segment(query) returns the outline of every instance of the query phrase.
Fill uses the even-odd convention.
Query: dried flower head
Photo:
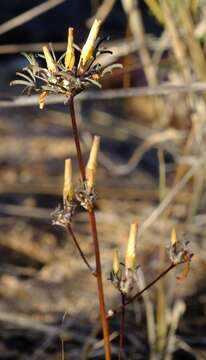
[[[101,88],[101,80],[107,72],[111,72],[112,69],[122,67],[122,64],[115,64],[104,67],[96,60],[102,54],[107,53],[111,54],[111,51],[100,47],[102,43],[105,39],[98,39],[98,35],[101,22],[95,19],[87,40],[82,50],[73,43],[73,28],[68,28],[68,45],[65,53],[57,60],[51,45],[50,47],[44,46],[43,49],[43,54],[36,55],[23,53],[29,63],[26,67],[23,68],[23,72],[17,72],[17,75],[21,78],[11,82],[11,85],[21,85],[25,86],[24,90],[30,95],[33,90],[40,94],[39,103],[40,109],[43,109],[46,97],[50,94],[57,94],[64,95],[68,100],[68,97],[77,95],[89,86],[94,85]],[[45,66],[41,64],[37,61],[37,57],[45,59]]]
[[[75,211],[77,205],[76,204],[71,202],[72,203],[70,203],[63,207],[63,210],[60,205],[51,213],[52,225],[57,225],[66,228],[71,224]]]
[[[179,240],[177,237],[175,228],[173,228],[171,234],[170,244],[169,251],[169,257],[171,261],[174,265],[184,264],[184,268],[181,274],[177,276],[177,279],[182,279],[186,277],[189,271],[190,267],[190,263],[193,256],[193,254],[190,250],[188,244],[189,246],[189,241],[185,241],[184,239]]]
[[[133,291],[137,289],[137,272],[138,268],[136,260],[136,243],[137,231],[138,227],[136,223],[131,224],[127,248],[125,260],[125,265],[124,263],[120,263],[119,259],[119,255],[117,249],[114,250],[113,257],[113,266],[110,275],[109,279],[112,283],[114,287],[118,289],[120,293],[129,298],[133,295]]]

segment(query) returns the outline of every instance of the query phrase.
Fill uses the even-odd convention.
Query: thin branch
[[[79,95],[76,101],[83,101],[87,100],[91,101],[96,100],[113,100],[114,98],[119,99],[136,97],[147,96],[165,96],[173,94],[182,93],[201,93],[206,92],[206,82],[193,82],[191,83],[183,83],[179,85],[175,85],[171,83],[163,84],[158,86],[146,87],[148,86],[140,87],[135,87],[124,89],[104,90],[100,92],[96,91],[88,91]],[[0,108],[15,107],[20,107],[31,106],[39,104],[38,95],[27,96],[23,96],[13,97],[9,95],[7,97],[5,96],[0,102]],[[50,95],[47,99],[47,104],[60,104],[65,102],[65,97],[58,95]]]
[[[76,247],[77,248],[82,259],[92,274],[93,275],[96,277],[96,274],[94,270],[87,260],[79,244],[72,228],[69,224],[67,228],[73,240]]]
[[[57,6],[63,3],[66,0],[49,0],[37,6],[36,6],[13,18],[0,25],[0,35],[1,35],[25,23],[40,15]]]
[[[84,182],[86,178],[85,171],[85,167],[83,157],[81,150],[80,142],[79,137],[78,130],[76,122],[74,106],[74,99],[72,95],[69,100],[69,107],[71,116],[73,133],[76,147],[78,160],[81,174],[83,182]]]
[[[119,349],[118,360],[121,360],[124,349],[124,340],[125,324],[125,295],[123,294],[121,294],[122,308],[121,313],[120,330],[120,334]]]

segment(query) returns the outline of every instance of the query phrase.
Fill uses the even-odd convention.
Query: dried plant
[[[100,136],[94,137],[87,165],[85,166],[80,142],[79,131],[76,120],[74,104],[74,97],[91,85],[101,87],[101,79],[110,71],[121,66],[120,64],[103,67],[97,61],[99,56],[104,53],[111,53],[107,49],[100,47],[104,39],[99,39],[100,21],[95,20],[85,44],[81,50],[73,41],[73,28],[68,29],[68,45],[65,53],[57,61],[51,45],[43,47],[43,53],[36,56],[32,54],[24,54],[29,63],[22,71],[17,73],[21,79],[12,81],[11,85],[21,85],[25,86],[24,90],[30,94],[33,90],[39,93],[39,103],[40,109],[44,108],[46,97],[52,93],[64,95],[68,101],[79,167],[82,181],[77,186],[73,183],[71,159],[65,159],[65,165],[63,195],[63,201],[52,214],[52,224],[62,226],[69,232],[82,259],[97,281],[99,306],[104,342],[105,359],[110,360],[111,356],[108,321],[111,317],[120,312],[121,313],[119,359],[121,359],[124,349],[124,336],[125,308],[155,284],[171,270],[180,264],[185,264],[185,270],[178,278],[183,278],[187,274],[192,255],[188,249],[188,244],[176,239],[175,229],[172,231],[171,244],[169,250],[170,265],[142,289],[138,291],[138,271],[140,266],[137,262],[136,249],[136,241],[138,234],[138,223],[131,223],[125,259],[125,263],[120,263],[118,249],[114,249],[113,266],[110,275],[110,280],[121,296],[121,304],[114,310],[106,311],[102,275],[99,245],[94,207],[96,198],[96,192],[95,187]],[[87,260],[72,227],[73,218],[78,207],[82,207],[88,214],[94,248],[96,266],[94,270]],[[41,57],[45,63],[44,67],[36,60]]]

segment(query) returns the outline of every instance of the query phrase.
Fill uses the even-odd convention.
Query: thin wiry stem
[[[69,232],[76,247],[77,248],[82,259],[92,274],[92,275],[96,276],[96,273],[92,267],[89,263],[84,254],[80,246],[72,228],[71,225],[69,225],[67,226],[68,232]]]
[[[76,147],[78,160],[80,170],[82,179],[84,181],[86,180],[85,169],[85,167],[80,143],[78,130],[76,120],[74,105],[74,98],[72,95],[69,100],[69,107],[71,116],[73,133]]]
[[[171,270],[179,264],[172,263],[167,268],[145,287],[139,292],[129,299],[124,303],[124,306],[122,304],[119,306],[114,310],[110,310],[107,316],[107,318],[110,318],[119,313],[122,311],[122,308],[125,307],[131,303],[139,297],[147,290],[150,288],[156,283],[163,277]]]
[[[109,336],[109,328],[106,313],[105,303],[104,298],[104,293],[102,279],[101,262],[100,257],[99,244],[97,232],[95,213],[92,206],[88,211],[92,237],[94,246],[95,259],[96,265],[96,272],[97,284],[99,303],[100,316],[101,320],[103,334],[104,340],[105,360],[111,360],[111,356]],[[85,172],[85,168],[79,139],[79,135],[78,128],[76,123],[76,119],[74,105],[74,98],[75,97],[71,96],[69,102],[69,107],[72,120],[72,125],[74,137],[77,153],[79,166],[81,174],[82,182],[86,180]]]
[[[120,328],[120,332],[119,349],[118,360],[121,360],[124,349],[124,340],[125,324],[125,295],[123,294],[121,294],[122,307],[121,314]]]

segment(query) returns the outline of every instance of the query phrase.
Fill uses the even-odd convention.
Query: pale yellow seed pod
[[[65,161],[64,178],[63,196],[64,203],[65,205],[68,201],[72,201],[74,196],[74,192],[72,180],[72,163],[71,159],[66,159]]]
[[[39,106],[40,110],[43,110],[44,109],[46,96],[48,95],[48,92],[47,91],[43,91],[39,96]]]
[[[126,269],[130,269],[133,270],[135,269],[137,265],[136,252],[136,242],[138,227],[137,223],[132,223],[130,226],[129,239],[128,237],[127,249],[125,259],[125,265]]]
[[[43,50],[45,58],[47,65],[48,70],[53,73],[54,72],[58,71],[57,70],[57,68],[50,52],[47,46],[43,46]]]
[[[171,239],[171,245],[174,246],[176,245],[177,241],[177,236],[175,227],[173,227],[171,232],[171,236],[170,241]]]
[[[97,163],[98,155],[100,144],[100,136],[94,136],[89,158],[86,168],[86,175],[88,190],[90,193],[93,189],[95,184],[96,173],[97,167]]]
[[[66,53],[65,58],[65,65],[66,69],[71,70],[72,70],[75,63],[75,54],[73,44],[73,31],[74,29],[70,27],[68,30],[68,41]]]
[[[117,275],[120,269],[120,267],[119,254],[118,249],[114,249],[113,254],[113,272],[116,276]]]
[[[80,71],[80,73],[91,59],[92,60],[95,43],[96,40],[100,29],[101,21],[102,20],[98,20],[96,18],[93,24],[88,37],[85,44],[84,45],[81,52],[78,68]]]

